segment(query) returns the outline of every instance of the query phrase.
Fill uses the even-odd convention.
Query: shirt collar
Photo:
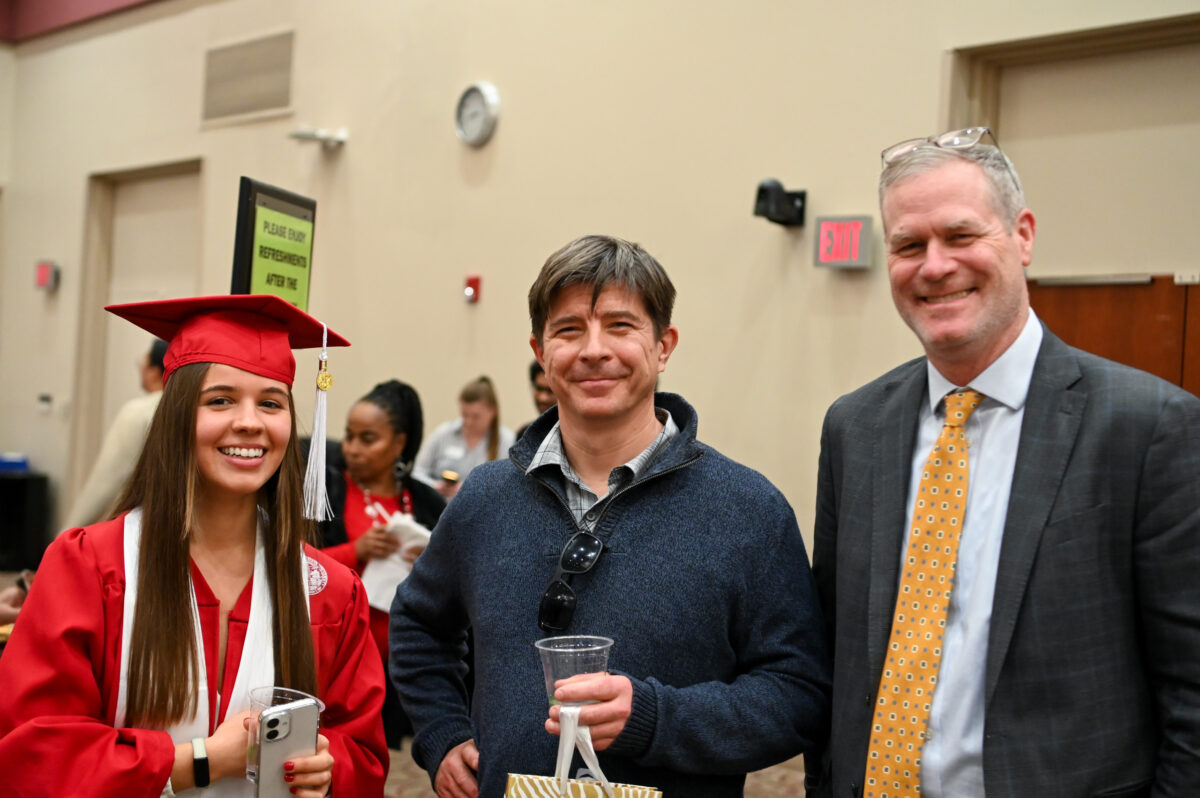
[[[556,421],[539,446],[524,473],[529,474],[541,467],[556,465],[568,476],[572,473],[563,446],[560,422]],[[616,468],[628,468],[634,478],[651,463],[659,450],[672,438],[680,432],[671,415],[665,408],[655,406],[655,414],[664,427],[648,447],[626,463]]]
[[[1043,337],[1043,329],[1031,307],[1026,322],[1020,334],[1004,353],[966,386],[957,386],[948,380],[927,360],[928,398],[931,412],[936,413],[938,404],[946,394],[958,387],[969,387],[1013,410],[1020,410],[1026,401],[1034,367]]]
[[[541,467],[549,465],[559,465],[565,460],[560,429],[560,423],[556,421],[539,446],[524,473],[529,474]]]

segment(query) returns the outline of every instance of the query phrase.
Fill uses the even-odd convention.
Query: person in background
[[[322,323],[275,296],[241,295],[168,300],[112,306],[108,310],[171,342],[165,357],[165,389],[142,452],[112,520],[64,532],[50,545],[0,662],[0,767],[8,793],[20,796],[67,796],[256,795],[245,776],[251,688],[280,685],[314,694],[325,703],[315,754],[294,757],[277,773],[258,773],[260,786],[270,780],[300,798],[381,795],[389,762],[380,716],[385,692],[362,585],[350,571],[303,542],[313,528],[304,517],[305,477],[298,445],[291,389],[296,367],[290,348],[322,347]],[[349,343],[330,330],[329,345]]]
[[[32,584],[35,572],[25,568],[19,574],[15,584],[0,591],[0,625],[12,624],[17,618],[28,594],[29,589]]]
[[[414,388],[395,379],[377,385],[350,408],[341,445],[331,441],[327,450],[327,489],[334,518],[319,523],[320,544],[326,554],[361,575],[371,561],[397,557],[401,579],[406,564],[415,560],[424,545],[407,546],[400,553],[401,537],[413,531],[411,525],[427,534],[437,524],[446,502],[432,487],[412,477],[412,467],[423,438],[423,416],[420,400]],[[384,727],[389,749],[399,749],[404,735],[411,734],[411,727],[389,683],[383,711]],[[397,581],[393,584],[383,607],[370,607],[371,628],[382,660],[386,664],[388,645],[388,611]]]
[[[415,468],[416,476],[434,487],[447,500],[452,499],[468,475],[479,464],[506,457],[514,439],[512,431],[500,423],[498,400],[490,378],[482,376],[464,385],[459,396],[460,418],[440,424],[425,442],[418,456]]]
[[[109,518],[112,505],[130,477],[143,445],[163,389],[164,371],[163,359],[167,349],[167,342],[156,338],[150,349],[141,359],[139,366],[139,378],[144,394],[129,400],[121,407],[106,433],[94,464],[66,519],[66,528],[76,528]]]
[[[529,379],[533,400],[539,416],[555,405],[556,399],[540,363],[535,358],[529,365]],[[522,426],[516,433],[516,440],[520,438],[533,422],[531,422]]]
[[[1200,399],[1160,379],[1069,346],[1040,323],[1030,306],[1025,271],[1032,260],[1036,224],[1011,161],[976,127],[901,143],[885,150],[879,188],[889,280],[896,307],[926,353],[836,401],[827,412],[821,442],[813,566],[834,648],[833,729],[826,756],[808,759],[809,795],[914,796],[929,798],[1200,796]]]
[[[445,511],[428,548],[397,592],[392,611],[390,674],[415,726],[413,758],[430,773],[440,798],[503,795],[507,774],[553,772],[561,702],[582,702],[579,724],[589,726],[603,772],[613,781],[658,787],[671,798],[741,798],[746,773],[783,761],[824,738],[828,722],[829,666],[817,596],[795,513],[768,479],[697,440],[698,414],[681,396],[653,390],[679,339],[670,319],[676,291],[661,264],[638,245],[606,236],[586,236],[550,255],[530,290],[531,345],[559,401],[533,424],[506,460],[480,465]],[[604,635],[614,639],[609,673],[588,674],[559,682],[550,708],[533,642],[540,637],[564,634]],[[475,632],[475,700],[467,702],[464,655],[468,628]]]

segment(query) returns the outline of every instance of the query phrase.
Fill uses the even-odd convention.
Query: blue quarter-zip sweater
[[[785,760],[823,739],[828,724],[830,668],[820,612],[807,556],[793,511],[780,492],[761,475],[696,440],[696,411],[678,395],[656,394],[656,404],[668,410],[680,428],[649,468],[607,504],[594,530],[606,548],[591,572],[571,578],[579,603],[567,633],[614,637],[609,670],[629,676],[634,686],[633,709],[624,731],[598,759],[611,780],[659,787],[667,798],[725,798],[743,795],[744,774]],[[447,750],[473,736],[480,751],[480,796],[499,798],[508,773],[553,774],[558,740],[543,729],[548,709],[535,640],[545,636],[536,625],[540,598],[553,577],[561,549],[576,529],[559,481],[541,474],[527,476],[524,470],[558,416],[553,409],[536,421],[510,452],[510,458],[477,467],[445,511],[424,554],[397,593],[391,613],[391,678],[415,727],[414,758],[434,776]],[[462,679],[467,627],[474,629],[474,699],[469,711]]]

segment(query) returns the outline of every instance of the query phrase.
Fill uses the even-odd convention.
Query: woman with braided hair
[[[350,408],[341,446],[332,441],[327,450],[327,485],[333,519],[318,524],[324,553],[362,575],[370,568],[392,574],[397,585],[421,551],[446,504],[434,488],[412,477],[412,465],[422,442],[423,414],[419,397],[413,387],[394,379],[378,384]],[[371,591],[379,581],[364,577],[371,600],[371,627],[386,668],[387,657],[388,613],[393,589]],[[384,726],[389,747],[399,749],[401,738],[412,730],[389,683],[384,709]]]

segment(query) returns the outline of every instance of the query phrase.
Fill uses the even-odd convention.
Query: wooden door
[[[1056,334],[1069,344],[1099,355],[1149,372],[1200,395],[1200,290],[1200,286],[1177,286],[1172,276],[1157,276],[1138,283],[1114,282],[1073,282],[1037,281],[1029,283],[1031,304],[1039,318]]]
[[[1184,362],[1182,386],[1194,394],[1200,396],[1200,285],[1188,285],[1187,290],[1187,313],[1185,325]]]

